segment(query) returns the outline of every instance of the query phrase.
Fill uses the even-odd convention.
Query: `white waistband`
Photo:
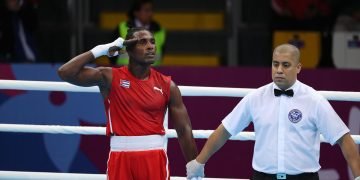
[[[110,143],[111,151],[140,151],[147,150],[160,149],[164,149],[164,145],[166,136],[160,135],[148,135],[146,136],[111,136]]]

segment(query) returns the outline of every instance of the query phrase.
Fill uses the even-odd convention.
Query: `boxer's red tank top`
[[[112,84],[108,96],[104,101],[108,123],[107,121],[106,135],[127,136],[151,135],[156,134],[164,135],[165,131],[163,125],[164,117],[170,97],[170,87],[171,77],[163,75],[155,70],[151,68],[149,78],[146,80],[139,80],[131,74],[126,66],[118,68],[112,68]]]

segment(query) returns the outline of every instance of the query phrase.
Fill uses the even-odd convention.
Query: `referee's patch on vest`
[[[301,111],[297,109],[295,109],[291,110],[288,114],[288,117],[291,122],[294,123],[299,123],[297,122],[301,121],[302,117],[302,113]]]

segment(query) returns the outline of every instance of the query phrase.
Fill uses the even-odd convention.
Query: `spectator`
[[[276,28],[286,29],[315,30],[322,30],[328,26],[331,22],[329,17],[331,17],[333,13],[332,8],[332,3],[328,0],[290,0],[292,1],[286,0],[272,0],[271,5],[273,12],[273,26]]]
[[[329,4],[326,0],[291,0],[293,1],[285,0],[272,0],[272,7],[273,9],[278,15],[291,17],[297,20],[300,20],[311,19],[317,16],[327,16],[330,14],[331,10]]]
[[[135,0],[132,5],[128,14],[128,21],[120,22],[117,28],[115,33],[117,37],[121,37],[125,39],[127,32],[129,28],[138,27],[143,27],[145,28],[154,34],[156,46],[157,47],[156,52],[156,60],[154,65],[159,65],[161,62],[162,56],[164,52],[166,37],[166,33],[165,29],[160,26],[153,18],[153,4],[152,0]],[[123,54],[116,60],[116,64],[121,65],[128,65],[128,58],[127,54]]]
[[[37,58],[37,54],[35,46],[35,42],[34,33],[36,29],[37,25],[37,13],[36,15],[37,4],[35,1],[15,0],[6,0],[2,2],[0,16],[0,61],[5,62],[35,62]]]
[[[335,8],[337,8],[337,2],[334,0],[272,0],[271,4],[273,15],[273,21],[272,26],[273,30],[287,30],[304,31],[302,30],[311,31],[316,31],[321,33],[320,41],[321,47],[319,54],[320,54],[318,67],[324,67],[329,68],[334,67],[332,59],[331,52],[332,37],[331,35],[335,17]],[[301,45],[296,47],[301,48]],[[298,44],[292,44],[295,45],[300,45]]]
[[[359,31],[360,29],[360,1],[358,0],[348,0],[350,1],[346,1],[341,8],[340,7],[338,18],[337,16],[335,26],[334,30],[337,31]]]

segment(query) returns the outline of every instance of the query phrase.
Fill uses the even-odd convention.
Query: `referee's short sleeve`
[[[316,117],[317,121],[317,125],[320,131],[320,132],[324,137],[326,141],[333,145],[339,140],[342,136],[350,131],[348,128],[329,103],[325,98],[321,97],[318,102],[317,107]]]
[[[242,131],[244,129],[250,124],[251,120],[250,103],[249,98],[250,100],[250,96],[245,96],[235,107],[232,111],[232,112],[227,115],[222,121],[222,123],[225,128],[231,135],[235,135]]]

